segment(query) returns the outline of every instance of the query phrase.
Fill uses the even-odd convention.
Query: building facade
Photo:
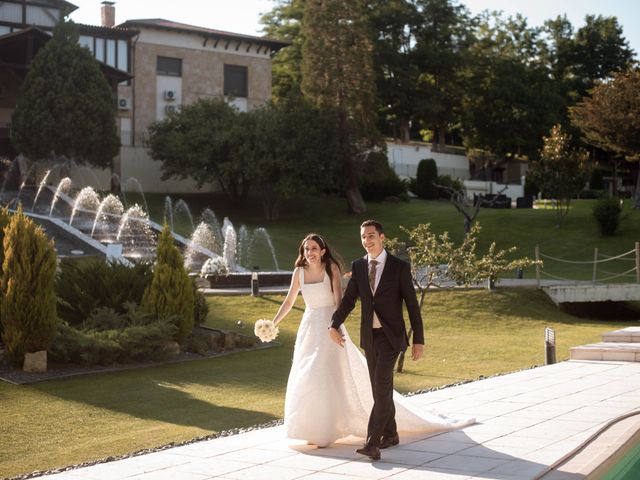
[[[271,97],[271,57],[287,43],[178,23],[162,19],[127,20],[119,25],[115,25],[116,9],[115,2],[103,1],[101,11],[102,25],[96,26],[79,24],[79,43],[92,52],[113,90],[122,148],[114,163],[114,171],[72,172],[72,180],[79,185],[90,185],[102,190],[109,189],[115,177],[123,191],[141,188],[146,192],[176,193],[197,191],[195,182],[188,180],[161,181],[160,163],[151,159],[145,146],[148,128],[153,122],[164,119],[169,112],[202,98],[225,98],[242,111],[258,107]],[[55,25],[78,8],[71,3],[61,0],[7,0],[0,3],[0,156],[11,158],[15,155],[9,140],[11,120],[20,86],[35,55],[46,44]],[[212,185],[204,185],[201,190],[213,189]]]

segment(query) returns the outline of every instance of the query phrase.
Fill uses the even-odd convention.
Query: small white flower
[[[279,328],[274,324],[272,320],[260,319],[255,322],[254,331],[255,335],[263,342],[271,342],[277,337],[279,332]]]
[[[204,277],[208,275],[217,275],[224,274],[228,273],[229,269],[227,264],[223,257],[214,257],[206,260],[202,267],[200,272],[200,276]]]

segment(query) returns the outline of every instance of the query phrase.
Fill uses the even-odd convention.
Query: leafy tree
[[[301,77],[302,49],[304,38],[301,24],[304,12],[304,0],[276,0],[276,4],[272,10],[262,15],[259,22],[263,24],[263,31],[267,36],[289,42],[290,45],[278,51],[272,61],[272,98],[276,103],[282,99],[292,96],[301,95]]]
[[[544,144],[539,158],[530,162],[529,175],[545,197],[555,199],[556,221],[556,226],[560,227],[563,219],[568,213],[571,201],[584,187],[589,177],[589,173],[586,164],[586,156],[584,152],[571,147],[571,136],[563,132],[560,125],[556,125],[551,130],[549,136],[543,139]]]
[[[618,24],[617,17],[608,17],[588,15],[585,18],[585,25],[578,30],[575,35],[572,56],[571,72],[575,78],[576,82],[577,98],[583,97],[594,85],[597,80],[603,80],[608,78],[615,72],[628,70],[632,66],[633,60],[633,53],[624,37],[622,27]]]
[[[184,261],[178,249],[174,243],[170,227],[165,224],[158,242],[156,261],[151,283],[147,288],[142,298],[141,307],[143,311],[153,315],[160,320],[169,320],[175,323],[176,328],[175,339],[178,343],[182,344],[193,329],[194,323],[194,299],[192,282],[184,267]]]
[[[314,108],[301,98],[297,97],[283,100],[276,104],[270,103],[245,115],[251,133],[250,138],[244,146],[246,160],[251,172],[255,188],[261,198],[266,220],[273,220],[278,217],[280,206],[283,200],[289,200],[297,193],[322,193],[336,184],[339,168],[335,161],[333,118],[327,113]]]
[[[408,236],[408,241],[402,241],[397,238],[388,240],[385,245],[392,253],[407,256],[410,262],[413,282],[420,293],[419,306],[422,307],[428,289],[441,288],[452,285],[473,285],[487,280],[487,287],[493,289],[499,274],[521,268],[525,268],[537,263],[525,257],[508,260],[517,248],[499,249],[493,241],[486,254],[479,256],[477,249],[478,238],[481,228],[479,224],[475,224],[459,245],[455,244],[446,231],[439,235],[435,234],[428,223],[418,225],[413,228],[400,227]],[[401,353],[398,363],[398,372],[402,371],[405,354]]]
[[[439,197],[438,189],[436,183],[438,176],[438,171],[436,161],[430,158],[421,160],[418,165],[415,181],[413,183],[413,193],[420,198],[429,199],[435,199]]]
[[[461,101],[465,88],[463,75],[466,66],[470,61],[470,46],[472,42],[472,23],[468,10],[463,5],[457,5],[451,0],[415,0],[416,8],[415,46],[411,54],[412,62],[419,73],[414,88],[413,98],[415,115],[423,127],[435,132],[434,143],[444,148],[445,134],[452,126],[460,123]]]
[[[640,71],[631,71],[614,75],[611,81],[601,83],[590,91],[591,96],[583,98],[581,102],[571,109],[571,122],[580,129],[584,135],[586,142],[607,151],[622,155],[629,161],[637,162],[640,158]],[[640,208],[640,168],[638,168],[634,208]]]
[[[55,335],[58,323],[54,285],[56,270],[56,255],[53,243],[31,219],[25,216],[20,206],[17,213],[11,217],[10,224],[5,228],[4,245],[4,261],[2,270],[0,316],[3,326],[2,338],[5,345],[8,359],[16,366],[22,366],[25,353],[32,353],[47,349]]]
[[[302,91],[318,108],[332,110],[335,116],[334,126],[337,142],[337,155],[342,166],[344,189],[349,211],[353,213],[362,213],[367,209],[359,189],[359,164],[365,154],[381,141],[375,127],[375,79],[372,66],[373,62],[371,36],[367,16],[366,0],[354,0],[350,2],[339,0],[306,0],[302,26],[304,38],[302,70]]]
[[[113,92],[89,50],[78,45],[78,32],[74,22],[61,22],[54,30],[52,39],[38,52],[23,82],[12,118],[11,140],[16,150],[34,160],[49,158],[52,154],[66,157],[77,163],[103,167],[109,167],[119,148],[119,140],[116,128],[116,107]]]
[[[242,146],[246,144],[245,139],[251,132],[245,129],[236,110],[221,99],[201,99],[170,115],[165,119],[150,125],[148,145],[152,158],[162,162],[162,178],[167,179],[172,177],[185,178],[193,178],[199,187],[208,182],[217,182],[223,192],[229,196],[233,201],[242,203],[248,195],[251,183]]]
[[[522,17],[503,19],[500,15],[484,16],[476,30],[477,42],[473,45],[474,61],[470,66],[467,92],[464,99],[463,132],[465,145],[469,148],[481,149],[493,153],[501,159],[523,156],[534,157],[541,146],[541,138],[553,125],[561,120],[565,105],[563,97],[549,77],[546,68],[539,62],[538,35],[536,29],[530,29]]]

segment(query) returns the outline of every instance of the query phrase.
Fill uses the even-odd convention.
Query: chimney
[[[115,8],[114,6],[115,2],[111,1],[103,1],[101,9],[101,25],[104,27],[113,27],[115,24]]]

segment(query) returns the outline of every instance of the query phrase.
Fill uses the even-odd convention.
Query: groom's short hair
[[[367,227],[374,227],[379,234],[383,234],[385,232],[381,223],[375,220],[371,220],[366,220],[362,223],[360,227],[361,229]]]

